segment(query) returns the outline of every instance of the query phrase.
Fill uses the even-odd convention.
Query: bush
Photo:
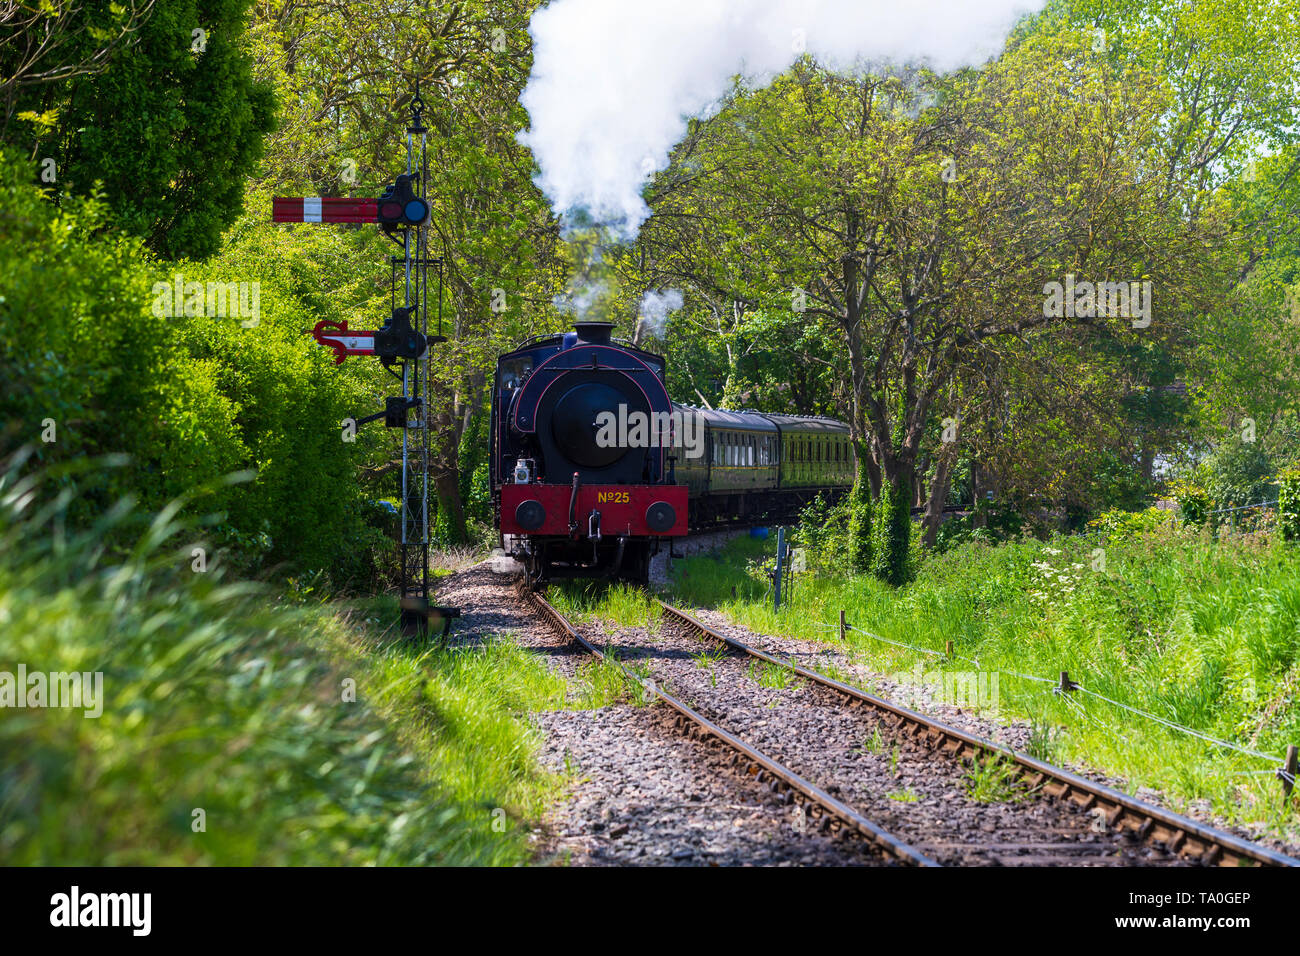
[[[872,540],[871,573],[880,580],[896,586],[907,582],[911,576],[911,487],[884,483],[872,517]]]
[[[1173,515],[1171,511],[1155,507],[1151,507],[1141,511],[1112,510],[1104,513],[1088,522],[1087,526],[1088,530],[1100,532],[1110,541],[1126,540],[1160,532],[1169,529]]]
[[[1276,469],[1260,442],[1244,442],[1238,438],[1219,447],[1211,457],[1197,469],[1214,508],[1219,509],[1250,505],[1274,499],[1277,489],[1272,479]]]
[[[130,465],[118,470],[81,471],[62,480],[78,489],[69,518],[84,525],[119,499],[132,494],[145,510],[156,510],[181,493],[237,470],[255,470],[254,482],[221,488],[210,507],[226,513],[212,544],[231,549],[248,570],[274,563],[293,569],[328,569],[339,581],[368,576],[372,549],[384,546],[382,536],[368,534],[361,512],[365,497],[355,481],[359,464],[376,454],[384,435],[362,430],[353,444],[342,441],[341,420],[370,411],[373,369],[332,366],[330,355],[303,338],[300,329],[334,313],[308,307],[294,293],[295,250],[276,257],[256,248],[234,248],[209,264],[160,264],[148,258],[138,240],[122,238],[108,227],[102,202],[68,199],[56,211],[24,178],[30,174],[23,163],[0,156],[0,421],[9,443],[35,445],[39,465],[77,462],[118,451],[130,455]],[[177,273],[190,282],[260,282],[258,325],[249,329],[237,318],[155,314],[155,282],[171,286]]]
[[[851,572],[865,572],[871,569],[873,552],[872,529],[872,505],[869,487],[869,481],[864,464],[864,453],[858,450],[858,468],[855,480],[846,500],[846,507],[848,519],[848,542],[847,567]]]
[[[848,522],[849,502],[847,497],[832,507],[820,494],[800,512],[795,538],[799,546],[804,548],[810,563],[824,567],[835,567],[844,549],[844,538]]]
[[[1300,467],[1293,466],[1279,475],[1278,508],[1279,525],[1285,540],[1290,541],[1300,540]]]
[[[1172,485],[1171,492],[1179,507],[1179,516],[1185,523],[1196,526],[1204,525],[1210,509],[1210,497],[1201,485],[1187,480],[1178,480]]]
[[[991,545],[1013,540],[1022,535],[1025,529],[1025,522],[1020,512],[1014,508],[993,507],[987,498],[976,501],[972,512],[959,518],[952,518],[941,524],[936,537],[935,549],[936,553],[943,553],[968,542],[972,542]]]

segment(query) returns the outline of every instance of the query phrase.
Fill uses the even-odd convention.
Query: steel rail
[[[1171,811],[1166,810],[994,742],[963,731],[766,652],[720,632],[662,600],[657,600],[663,613],[711,639],[760,660],[784,667],[801,677],[848,698],[851,706],[866,705],[886,716],[896,729],[911,733],[930,749],[941,749],[952,758],[975,757],[982,753],[997,755],[1016,764],[1031,792],[1041,790],[1050,796],[1073,801],[1085,810],[1102,807],[1109,828],[1132,831],[1144,842],[1206,865],[1300,866],[1300,861]]]
[[[568,620],[538,593],[525,589],[521,592],[554,630],[567,640],[579,644],[598,659],[618,667],[627,678],[638,683],[653,695],[678,713],[680,721],[684,720],[697,729],[701,736],[712,736],[733,750],[749,764],[748,772],[752,775],[764,771],[773,778],[819,806],[843,824],[860,834],[870,843],[899,862],[928,867],[940,865],[870,821],[855,810],[800,775],[714,723],[677,698],[665,691],[653,680],[645,680],[633,674],[618,661],[603,652],[574,628]]]

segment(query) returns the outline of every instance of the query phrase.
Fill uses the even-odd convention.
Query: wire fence
[[[1101,728],[1100,721],[1069,695],[1075,691],[1079,692],[1193,738],[1252,759],[1266,760],[1279,766],[1266,771],[1251,771],[1257,774],[1271,774],[1283,781],[1289,794],[1294,781],[1295,747],[1290,748],[1286,757],[1265,753],[1224,740],[1113,699],[1069,679],[1067,671],[1061,671],[1059,680],[1000,668],[996,672],[1031,682],[1050,685],[1051,691],[1083,718]],[[977,659],[955,653],[951,646],[945,652],[888,638],[849,623],[842,610],[840,624],[830,624],[815,620],[801,621],[802,625],[838,632],[842,639],[847,631],[854,631],[877,642],[942,660],[964,661],[982,669],[984,665]],[[1208,511],[1205,515],[1234,514],[1238,512],[1278,506],[1278,499]],[[793,580],[789,580],[787,600],[792,596]],[[786,547],[793,549],[793,541],[788,541]],[[768,594],[774,590],[769,584]]]
[[[998,672],[1031,682],[1051,685],[1051,691],[1081,717],[1098,726],[1102,726],[1096,717],[1070,696],[1075,690],[1127,712],[1150,720],[1167,728],[1253,759],[1269,761],[1279,766],[1269,770],[1242,771],[1254,775],[1272,775],[1283,781],[1289,789],[1294,783],[1295,776],[1285,765],[1289,758],[1254,750],[1213,736],[1111,698],[1069,679],[1067,672],[1062,671],[1059,680],[998,668]],[[845,631],[853,631],[878,642],[944,660],[959,660],[983,668],[978,659],[890,639],[845,621],[843,627]],[[839,632],[841,625],[812,620],[802,624]]]

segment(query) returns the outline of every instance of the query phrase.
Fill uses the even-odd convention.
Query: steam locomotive
[[[672,403],[665,386],[665,358],[613,337],[611,322],[579,322],[571,332],[533,337],[497,359],[492,395],[490,473],[494,510],[503,548],[523,564],[532,585],[558,577],[616,577],[645,582],[650,559],[668,538],[727,525],[792,519],[819,492],[832,500],[850,488],[856,472],[847,424],[827,418],[706,409]]]

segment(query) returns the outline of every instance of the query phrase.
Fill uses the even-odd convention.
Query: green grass
[[[575,623],[602,621],[625,627],[644,627],[653,632],[657,632],[660,624],[660,612],[653,598],[646,592],[636,587],[620,583],[609,585],[599,582],[567,581],[549,588],[546,597],[554,607]]]
[[[739,538],[722,551],[678,561],[674,588],[681,604],[719,609],[734,621],[757,631],[839,644],[835,627],[841,608],[852,626],[847,648],[858,662],[908,684],[984,680],[985,698],[956,700],[961,706],[1032,724],[1031,753],[1054,762],[1075,762],[1165,792],[1178,804],[1202,798],[1228,820],[1263,822],[1296,837],[1297,809],[1283,803],[1279,782],[1263,773],[1273,765],[1195,739],[1084,693],[1052,694],[1051,685],[1015,676],[1021,674],[1055,681],[1062,669],[1089,691],[1248,748],[1279,756],[1300,733],[1300,549],[1257,537],[1221,539],[1168,529],[1106,544],[1101,557],[1096,537],[1065,537],[992,546],[971,544],[923,561],[915,581],[895,590],[871,578],[826,570],[798,575],[790,601],[776,613],[760,565],[771,560],[773,543]],[[954,641],[955,661],[942,658],[948,640]],[[938,655],[884,643],[915,645]]]
[[[364,673],[371,703],[412,753],[420,754],[428,778],[472,816],[487,815],[500,826],[503,815],[511,827],[537,819],[558,782],[537,770],[533,758],[541,739],[524,716],[530,712],[564,708],[568,701],[568,685],[537,659],[502,635],[478,645],[428,648],[382,638],[362,630],[342,630],[323,646],[337,665]]]
[[[1000,758],[989,757],[974,760],[966,775],[967,793],[974,801],[987,803],[998,802],[1013,802],[1025,797],[1024,789],[1019,780],[1019,773],[1014,764]]]
[[[801,681],[790,669],[783,665],[752,658],[746,671],[749,678],[764,687],[776,689],[784,689],[792,685],[797,686]]]
[[[136,549],[125,556],[104,553],[106,532],[132,521],[126,507],[107,512],[96,527],[78,532],[63,528],[66,499],[42,506],[43,493],[11,471],[0,475],[0,670],[102,672],[102,716],[86,717],[81,709],[35,708],[0,710],[0,858],[9,864],[155,865],[515,864],[528,860],[525,826],[540,810],[556,782],[533,763],[536,737],[519,714],[562,698],[562,687],[509,644],[497,641],[471,651],[419,651],[383,637],[384,608],[374,604],[344,612],[315,596],[224,580],[219,569],[193,573],[188,543],[196,533],[165,511],[140,533]]]

